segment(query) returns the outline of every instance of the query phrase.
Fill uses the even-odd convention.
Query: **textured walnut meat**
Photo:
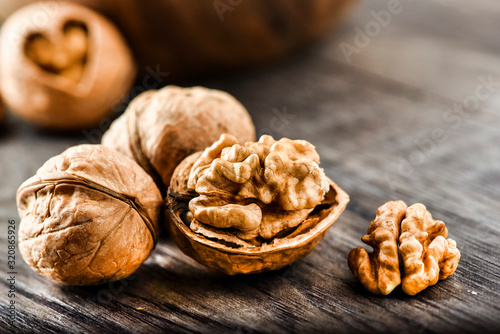
[[[377,217],[372,221],[368,230],[368,234],[362,237],[362,241],[374,248],[373,253],[369,254],[362,248],[353,249],[349,254],[348,263],[351,270],[357,279],[371,292],[377,294],[388,294],[401,283],[401,275],[403,292],[413,296],[428,287],[452,275],[456,270],[460,257],[460,253],[456,247],[456,243],[451,239],[446,239],[448,232],[443,222],[433,220],[431,215],[422,204],[418,203],[408,207],[401,200],[387,203],[377,209]],[[400,256],[403,264],[404,274],[400,274],[399,261]]]
[[[121,279],[132,274],[148,256],[154,247],[158,236],[158,221],[162,200],[160,193],[153,181],[135,162],[120,153],[105,147],[96,145],[81,145],[69,149],[48,161],[37,171],[36,175],[24,182],[18,190],[17,198],[18,208],[21,219],[19,238],[19,248],[24,259],[34,270],[47,277],[62,283],[77,285],[93,285]]]
[[[319,157],[312,145],[305,141],[284,139],[276,141],[271,136],[262,136],[259,141],[239,145],[233,136],[224,134],[218,141],[204,151],[188,157],[179,164],[173,175],[168,198],[169,228],[173,238],[184,252],[208,267],[228,274],[251,273],[279,269],[306,255],[314,249],[329,228],[342,213],[349,199],[346,193],[325,176],[319,165]]]
[[[373,252],[369,255],[366,250],[362,248],[355,248],[350,252],[348,263],[351,270],[359,281],[372,293],[387,295],[401,283],[401,275],[399,267],[398,240],[400,224],[405,215],[407,207],[405,203],[401,201],[392,201],[385,204],[377,209],[376,217],[371,223],[366,235],[362,236],[362,241],[373,248]]]
[[[172,174],[176,166],[187,156],[208,147],[224,133],[232,134],[241,142],[255,140],[255,129],[251,119],[245,108],[235,99],[230,95],[224,92],[200,87],[182,88],[171,85],[157,91],[153,90],[147,91],[135,98],[122,116],[116,120],[105,134],[102,141],[103,145],[113,148],[134,159],[155,179],[159,187],[165,189],[169,185]]]
[[[189,202],[190,209],[197,221],[219,228],[236,228],[241,239],[253,239],[259,236],[268,240],[284,230],[298,226],[316,206],[320,204],[329,188],[327,179],[319,165],[319,157],[312,145],[302,140],[293,141],[285,138],[276,142],[271,136],[263,135],[257,143],[249,142],[240,147],[235,138],[229,135],[223,135],[220,139],[204,152],[192,168],[188,182],[188,189],[202,195]]]
[[[136,71],[132,54],[117,28],[108,20],[99,14],[87,8],[66,2],[62,3],[54,3],[32,4],[14,13],[3,25],[0,40],[0,76],[6,104],[23,119],[42,127],[66,130],[74,130],[96,125],[111,111],[129,90],[134,80]],[[50,14],[50,19],[33,19],[39,17],[45,17]],[[57,8],[48,14],[46,8]]]
[[[423,204],[415,204],[407,209],[406,217],[401,224],[401,234],[399,238],[401,258],[404,266],[403,290],[410,295],[414,295],[428,287],[435,284],[440,280],[447,278],[455,272],[460,258],[460,253],[456,247],[456,242],[451,239],[446,239],[448,234],[447,228],[442,221],[434,220]]]

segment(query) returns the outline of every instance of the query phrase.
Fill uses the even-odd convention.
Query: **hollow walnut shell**
[[[233,97],[227,93],[202,87],[183,88],[175,86],[168,86],[158,90],[151,90],[141,94],[133,100],[123,115],[118,118],[104,135],[101,144],[112,148],[132,158],[152,176],[162,191],[166,189],[170,183],[171,177],[177,165],[187,156],[208,147],[224,133],[232,134],[241,142],[251,141],[255,140],[255,129],[252,121],[246,109]]]
[[[345,208],[349,200],[348,195],[332,181],[325,177],[320,181],[326,181],[326,194],[310,212],[305,219],[301,219],[301,223],[261,243],[252,244],[238,233],[223,232],[219,229],[201,223],[194,219],[190,210],[191,202],[203,197],[191,189],[189,183],[201,162],[208,161],[210,156],[214,157],[217,147],[226,139],[224,134],[219,141],[215,143],[203,153],[199,152],[192,155],[183,160],[176,169],[173,175],[167,198],[168,208],[168,228],[173,239],[183,252],[197,261],[211,269],[232,275],[254,273],[280,269],[305,256],[311,252],[323,238],[328,229],[338,218]],[[243,194],[240,190],[248,187],[243,186],[238,192],[237,196],[224,198],[231,200],[238,199]],[[242,148],[234,144],[233,148],[244,150],[253,144],[248,143]],[[233,167],[239,172],[246,168],[237,163]],[[263,214],[267,213],[265,205],[262,210]],[[254,197],[253,201],[264,204]],[[215,166],[218,162],[212,162],[211,167]],[[229,181],[227,189],[232,188]],[[267,139],[261,139],[258,144]],[[245,221],[240,224],[235,225],[244,225]],[[220,239],[223,234],[225,239]]]
[[[25,261],[36,271],[44,276],[59,282],[74,285],[94,285],[121,279],[132,274],[149,255],[155,246],[158,235],[158,222],[162,201],[160,193],[153,181],[135,162],[120,153],[99,145],[80,145],[69,149],[47,161],[34,176],[23,183],[17,192],[17,203],[21,220],[19,236],[19,249]]]
[[[132,54],[118,29],[108,20],[94,11],[79,5],[63,2],[45,2],[32,4],[17,11],[3,24],[0,40],[0,77],[5,102],[11,110],[22,118],[40,127],[63,130],[74,130],[93,126],[110,113],[120,99],[128,92],[134,81],[136,70]],[[53,10],[46,11],[47,7]]]

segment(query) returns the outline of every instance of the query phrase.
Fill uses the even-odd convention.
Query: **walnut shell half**
[[[155,246],[158,235],[158,222],[162,201],[160,193],[153,181],[135,162],[120,153],[100,145],[80,145],[69,149],[57,156],[50,159],[37,171],[36,175],[24,182],[20,187],[17,194],[18,209],[21,220],[19,236],[19,249],[25,261],[37,272],[56,281],[73,285],[96,285],[126,277],[133,273],[149,255]]]
[[[25,120],[41,127],[62,130],[75,130],[93,126],[110,113],[112,109],[129,90],[133,83],[136,72],[133,56],[120,32],[108,19],[88,8],[67,2],[44,2],[29,5],[12,14],[2,27],[0,39],[0,78],[3,90],[3,97],[10,109]]]
[[[349,196],[337,185],[329,179],[330,189],[327,195],[333,202],[323,205],[319,205],[293,233],[285,237],[273,239],[272,243],[256,247],[233,244],[225,244],[212,240],[194,232],[189,226],[190,222],[187,216],[189,211],[188,202],[178,197],[176,193],[169,191],[168,200],[168,229],[172,238],[184,253],[210,269],[230,275],[256,273],[280,269],[304,257],[314,250],[317,245],[323,238],[330,227],[341,215],[349,201]],[[299,227],[305,228],[303,232]]]
[[[330,226],[338,219],[349,201],[349,196],[320,170],[314,169],[315,149],[306,141],[291,141],[286,139],[275,142],[270,136],[264,136],[256,143],[246,143],[243,147],[235,143],[234,137],[223,135],[220,140],[204,151],[192,155],[183,160],[175,170],[167,196],[168,228],[173,239],[184,253],[211,269],[232,275],[254,273],[280,269],[309,254],[322,239]],[[285,208],[280,202],[285,199],[282,191],[292,185],[297,189],[306,184],[307,191],[299,193],[301,198],[315,195],[318,191],[323,194],[310,209],[306,201],[300,208]],[[271,175],[265,174],[272,169],[276,151],[280,154],[282,163],[296,154],[295,166],[302,172],[306,171],[306,165],[311,168],[308,173],[288,175],[288,180],[277,186],[269,182],[276,176],[286,177],[290,169],[275,170]],[[206,196],[205,187],[208,175],[215,176],[208,183],[224,191],[214,196]],[[270,219],[274,227],[279,229],[269,234],[253,224],[266,225]],[[259,160],[258,155],[258,151],[265,162],[251,167],[246,156]],[[267,200],[261,196],[267,186],[275,195],[274,199]],[[221,164],[225,165],[215,174],[209,170]],[[312,178],[316,172],[322,174],[315,184]],[[196,188],[192,187],[193,176],[198,179]],[[301,150],[294,151],[289,149],[294,145],[300,146]],[[260,181],[260,192],[252,186]],[[243,174],[248,174],[247,181],[242,181]],[[289,150],[286,154],[282,148],[287,145]],[[249,227],[254,228],[257,233],[250,233]],[[210,215],[209,221],[204,221],[206,215]],[[290,197],[289,201],[293,201],[293,194],[289,193]],[[197,208],[201,208],[202,214],[197,213]],[[232,171],[236,171],[237,177]],[[249,174],[249,168],[253,168]]]

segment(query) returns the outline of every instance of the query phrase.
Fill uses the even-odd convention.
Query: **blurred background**
[[[282,294],[297,285],[312,295],[301,295],[310,312],[301,322],[293,323],[294,330],[324,329],[341,325],[348,330],[397,330],[404,328],[410,332],[483,329],[487,331],[498,326],[498,302],[500,217],[500,58],[500,5],[495,1],[479,0],[472,5],[464,0],[410,1],[351,1],[347,0],[279,1],[111,1],[75,0],[97,11],[114,22],[132,50],[137,68],[136,80],[124,97],[115,102],[109,114],[93,126],[69,132],[41,129],[27,123],[4,107],[5,118],[0,133],[0,222],[17,218],[15,195],[17,187],[51,157],[74,145],[99,142],[102,135],[131,99],[146,89],[172,84],[187,86],[199,85],[224,90],[235,96],[248,110],[256,125],[257,133],[308,140],[316,146],[327,175],[349,193],[351,201],[345,213],[315,252],[298,264],[299,272],[311,270],[326,251],[334,254],[314,278],[292,274],[283,284],[280,273],[254,278],[259,284],[246,281],[231,282],[234,291],[217,283],[200,289],[194,279],[183,277],[193,290],[174,282],[167,288],[195,294],[201,306],[194,311],[198,316],[210,319],[210,302],[197,297],[229,295],[249,312],[233,318],[231,304],[217,304],[222,315],[217,321],[233,329],[265,331],[279,330],[290,316],[305,306]],[[420,299],[409,299],[397,295],[394,300],[361,296],[344,261],[350,249],[361,245],[360,239],[379,205],[394,199],[424,203],[435,217],[444,221],[462,253],[462,260],[456,274]],[[245,291],[249,285],[265,291],[274,299],[284,298],[285,309],[271,308],[257,315],[257,306],[235,290]],[[160,276],[150,264],[140,274],[159,284],[167,277],[177,279],[178,270],[190,271],[198,265],[188,262],[175,269],[163,269]],[[165,263],[167,257],[184,258],[172,244],[166,243],[147,263]],[[4,20],[17,8],[30,1],[1,0],[0,19]],[[61,298],[87,297],[96,291],[58,290],[49,286],[50,293]],[[129,293],[155,299],[145,291],[132,285]],[[168,307],[160,303],[150,307],[163,316]],[[331,291],[340,291],[335,303],[326,299]],[[125,329],[133,323],[129,318],[116,327]],[[391,311],[382,322],[378,316],[387,309]],[[132,300],[114,296],[129,307]],[[337,303],[351,306],[352,312],[338,307]],[[25,276],[36,275],[25,268]],[[313,299],[315,292],[325,298]],[[273,284],[281,284],[278,293]],[[423,309],[432,306],[432,314]],[[46,11],[58,10],[49,6]]]

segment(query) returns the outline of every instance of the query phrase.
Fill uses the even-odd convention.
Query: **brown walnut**
[[[25,261],[37,272],[59,282],[74,285],[94,285],[121,279],[132,274],[149,255],[154,247],[158,236],[158,222],[162,201],[160,193],[150,176],[141,169],[134,161],[114,150],[98,145],[80,145],[69,149],[47,161],[36,174],[21,185],[17,194],[17,203],[21,220],[19,236],[19,249]]]
[[[372,293],[387,295],[402,282],[403,291],[409,295],[414,295],[428,287],[448,277],[454,273],[460,259],[460,253],[454,240],[447,238],[448,232],[444,223],[438,220],[434,220],[423,204],[418,203],[409,207],[402,201],[389,202],[378,208],[376,218],[372,221],[368,230],[368,234],[362,237],[362,241],[372,247],[374,251],[370,255],[363,248],[356,248],[351,251],[348,258],[348,264],[355,277]],[[399,266],[399,257],[403,263],[404,273],[401,274]]]
[[[252,121],[247,111],[235,98],[224,92],[201,87],[183,88],[172,86],[168,86],[158,90],[151,90],[143,93],[133,100],[123,115],[118,118],[104,135],[101,144],[115,149],[132,158],[152,176],[163,191],[168,187],[174,169],[186,156],[206,148],[219,138],[221,134],[226,133],[232,134],[241,142],[255,140],[255,129]]]
[[[6,104],[17,114],[24,119],[41,127],[65,130],[74,130],[97,125],[102,118],[108,115],[117,102],[128,92],[135,78],[136,70],[132,54],[120,33],[112,23],[94,11],[76,4],[47,2],[42,4],[38,3],[27,6],[14,13],[3,25],[0,38],[0,76]],[[45,13],[42,9],[52,5],[53,10]]]
[[[106,15],[118,25],[129,42],[138,60],[140,68],[144,73],[147,66],[159,66],[160,70],[176,75],[259,64],[281,56],[292,51],[329,31],[332,26],[338,24],[358,2],[353,0],[169,0],[144,1],[140,0],[71,0],[70,1],[88,6]],[[0,5],[0,21],[14,9],[20,6],[37,0],[1,0]],[[48,6],[48,12],[53,8]]]
[[[327,177],[319,166],[319,157],[312,145],[305,141],[284,139],[276,141],[271,136],[262,136],[258,142],[248,142],[241,146],[232,135],[223,134],[218,141],[204,151],[191,155],[181,162],[174,172],[168,196],[169,229],[173,238],[182,251],[207,267],[228,274],[253,273],[279,269],[309,254],[321,240],[330,226],[336,221],[349,201],[348,195]]]

